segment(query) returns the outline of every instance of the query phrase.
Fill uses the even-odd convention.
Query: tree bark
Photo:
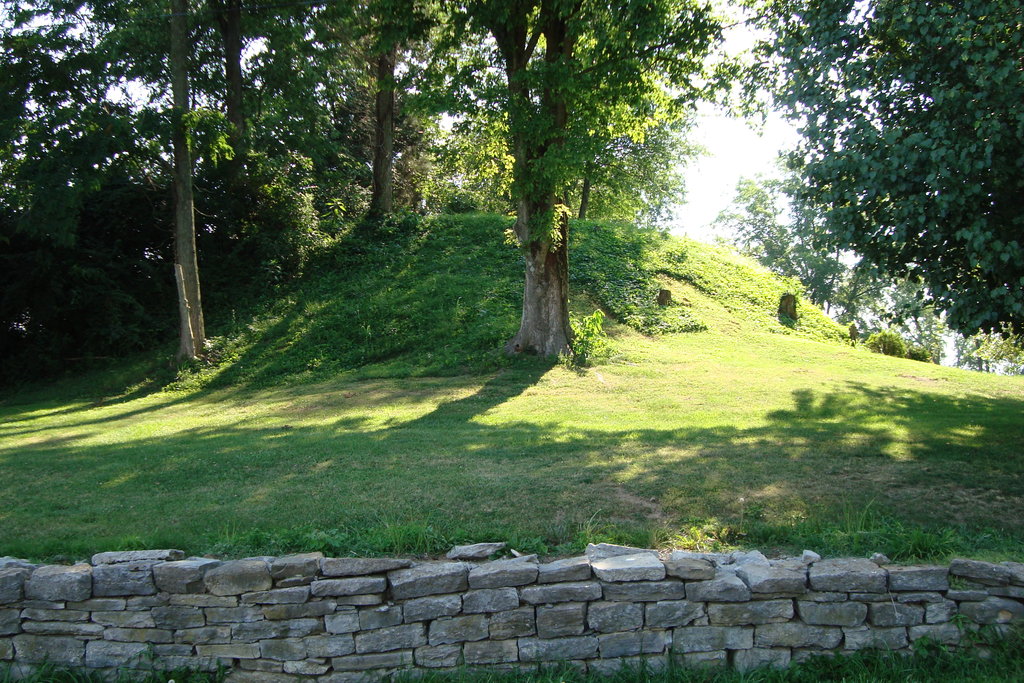
[[[591,189],[591,183],[589,175],[583,179],[578,216],[578,220],[585,220],[588,212]]]
[[[389,214],[393,211],[393,178],[395,110],[395,68],[397,57],[397,48],[393,48],[378,56],[376,63],[376,76],[377,88],[375,105],[374,154],[372,168],[372,192],[369,213],[374,216],[381,216]]]
[[[196,252],[190,155],[183,117],[189,109],[189,93],[187,73],[187,0],[171,0],[171,28],[170,65],[173,105],[172,115],[173,128],[175,219],[175,273],[179,295],[180,335],[179,360],[191,360],[201,354],[205,344],[205,335]]]

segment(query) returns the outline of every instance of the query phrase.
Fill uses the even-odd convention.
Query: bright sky
[[[722,210],[730,204],[734,196],[737,183],[741,177],[752,177],[760,173],[771,175],[777,173],[776,162],[779,153],[795,146],[799,137],[794,127],[777,114],[771,114],[762,131],[756,131],[744,120],[735,118],[709,105],[701,108],[692,141],[706,149],[708,154],[693,161],[685,170],[686,190],[685,202],[674,209],[675,218],[669,224],[671,231],[708,242],[723,232],[712,229],[711,224]]]

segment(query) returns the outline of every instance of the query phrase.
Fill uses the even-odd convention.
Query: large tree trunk
[[[179,360],[193,359],[203,352],[205,336],[196,252],[191,173],[191,163],[183,117],[189,108],[189,94],[186,63],[187,43],[187,0],[171,0],[171,33],[170,64],[173,104],[173,129],[172,142],[174,151],[175,239],[175,276],[178,284],[180,323],[180,345],[178,355]]]
[[[376,75],[377,89],[375,106],[374,151],[372,170],[372,192],[369,213],[375,216],[387,215],[393,211],[393,180],[395,109],[395,68],[398,50],[394,48],[378,56],[376,64]]]

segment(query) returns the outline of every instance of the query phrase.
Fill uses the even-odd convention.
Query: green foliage
[[[573,257],[570,273],[571,282],[590,293],[613,315],[621,322],[645,334],[661,334],[679,332],[693,332],[707,329],[705,324],[698,319],[685,307],[679,304],[663,307],[657,305],[659,252],[668,242],[668,238],[660,232],[623,223],[582,221],[573,223],[570,235]]]
[[[1024,202],[1024,175],[1019,171],[1024,149],[1024,71],[1018,67],[1024,58],[1019,5],[998,0],[939,1],[935,2],[831,0],[785,0],[770,5],[767,24],[777,35],[770,49],[781,68],[775,88],[778,98],[801,123],[805,142],[795,154],[804,162],[799,203],[824,212],[826,229],[843,245],[892,275],[906,275],[923,281],[938,310],[945,312],[950,326],[964,333],[997,330],[1006,323],[1016,332],[1024,331]]]
[[[896,357],[903,358],[907,357],[908,353],[906,342],[898,332],[890,329],[877,332],[870,335],[865,341],[865,346],[874,352]]]
[[[912,344],[907,347],[906,354],[906,358],[922,362],[936,362],[930,350],[926,347],[916,344]]]
[[[609,353],[608,339],[603,328],[604,313],[596,309],[590,316],[570,316],[570,323],[573,335],[573,363],[580,366],[585,366]]]

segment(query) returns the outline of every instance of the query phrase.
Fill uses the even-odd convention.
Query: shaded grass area
[[[503,538],[528,551],[570,551],[591,540],[708,547],[739,543],[799,550],[795,543],[838,553],[880,551],[907,558],[955,552],[1021,554],[1024,387],[1019,379],[985,376],[777,335],[700,333],[650,340],[620,327],[612,335],[629,352],[613,363],[583,372],[543,362],[522,362],[481,377],[338,380],[323,383],[156,394],[109,404],[53,402],[0,408],[0,553],[35,557],[82,556],[99,549],[157,546],[241,554],[320,548],[331,552],[436,553],[454,542]],[[908,546],[906,531],[923,534]]]

